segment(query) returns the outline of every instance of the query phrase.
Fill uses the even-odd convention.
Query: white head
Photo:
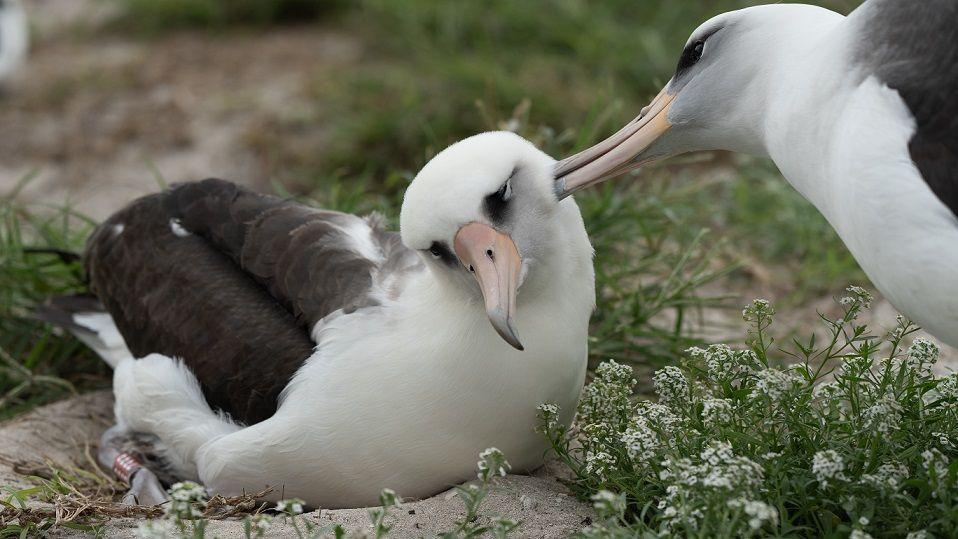
[[[801,46],[831,28],[842,16],[826,9],[802,4],[776,4],[753,7],[720,15],[706,22],[693,32],[682,53],[673,77],[651,104],[643,109],[639,116],[610,138],[559,163],[556,169],[557,192],[563,196],[653,161],[687,152],[705,150],[726,150],[759,155],[765,155],[765,118],[768,112],[769,93],[778,73],[799,61],[808,52]]]
[[[571,199],[560,201],[554,191],[553,173],[555,161],[526,140],[510,132],[490,132],[473,136],[446,148],[423,167],[405,193],[400,220],[402,240],[407,247],[417,250],[440,281],[482,296],[489,319],[501,336],[515,347],[521,349],[514,322],[519,287],[534,290],[557,269],[550,264],[560,263],[570,250],[586,252],[574,254],[590,258],[591,250],[577,206]]]

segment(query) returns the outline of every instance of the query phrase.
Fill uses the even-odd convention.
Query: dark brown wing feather
[[[958,217],[958,0],[872,0],[860,8],[862,38],[858,45],[857,60],[890,87],[898,91],[915,118],[917,130],[909,145],[910,154],[925,181],[940,200]]]
[[[348,251],[334,224],[349,216],[311,209],[288,201],[253,193],[217,179],[172,187],[170,191],[138,199],[97,228],[87,245],[86,265],[91,287],[111,314],[135,358],[154,352],[183,359],[196,375],[210,404],[250,425],[274,414],[279,394],[313,349],[307,327],[330,311],[365,304],[371,263]],[[171,218],[193,234],[182,237],[171,232]]]
[[[176,186],[166,200],[167,210],[189,231],[201,236],[224,253],[261,284],[302,323],[311,326],[331,312],[340,309],[350,312],[360,307],[374,304],[367,294],[372,285],[372,274],[378,262],[364,258],[355,251],[344,231],[351,226],[365,226],[363,220],[356,216],[311,208],[295,202],[252,192],[225,181],[213,179]]]

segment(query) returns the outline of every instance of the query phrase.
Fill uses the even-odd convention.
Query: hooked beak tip
[[[524,347],[519,338],[512,319],[507,314],[500,310],[496,310],[486,313],[493,327],[500,336],[510,345],[514,348],[520,351],[524,351]]]

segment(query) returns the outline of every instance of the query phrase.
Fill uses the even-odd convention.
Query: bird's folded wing
[[[185,231],[198,235],[225,254],[261,285],[301,323],[310,328],[329,313],[342,309],[346,313],[377,302],[372,293],[374,275],[385,261],[383,234],[366,220],[353,215],[316,209],[295,202],[252,192],[220,179],[173,186],[165,202],[167,211]]]

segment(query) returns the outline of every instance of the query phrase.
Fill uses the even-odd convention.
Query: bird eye
[[[688,69],[698,62],[702,58],[704,51],[705,41],[704,39],[700,39],[689,45],[683,52],[676,71],[679,74]]]
[[[456,259],[448,247],[444,242],[437,241],[432,243],[430,247],[427,250],[434,259],[439,260],[449,265],[455,265],[455,261]]]
[[[701,58],[703,54],[705,42],[703,41],[698,41],[693,45],[692,52],[692,63],[698,62]]]

